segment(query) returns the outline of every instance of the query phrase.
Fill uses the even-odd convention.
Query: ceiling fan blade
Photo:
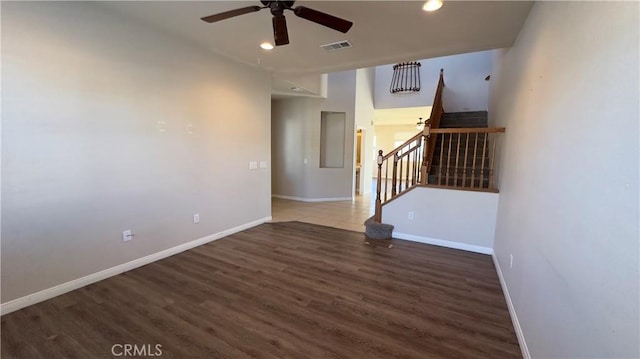
[[[286,21],[285,16],[274,16],[272,21],[273,25],[275,45],[278,46],[289,44],[289,41]]]
[[[207,23],[211,23],[226,19],[237,16],[249,13],[256,12],[263,8],[259,6],[251,6],[228,11],[208,16],[200,18]]]
[[[303,6],[299,6],[294,9],[295,15],[305,19],[325,26],[340,32],[344,33],[348,32],[353,24],[352,22],[315,10]]]

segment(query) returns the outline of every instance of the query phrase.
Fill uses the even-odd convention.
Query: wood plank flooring
[[[513,358],[521,355],[492,260],[489,256],[403,241],[395,241],[392,248],[365,246],[362,233],[297,222],[264,224],[4,316],[1,320],[1,358],[111,358],[113,344],[135,344],[137,349],[158,357],[157,343],[163,358]],[[123,347],[115,347],[115,354],[123,354]]]

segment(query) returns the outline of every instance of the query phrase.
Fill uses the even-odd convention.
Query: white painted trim
[[[522,353],[524,359],[532,359],[521,327],[518,318],[512,301],[509,293],[508,288],[500,267],[498,260],[494,252],[492,255],[493,260],[500,282],[505,298],[512,321],[516,334]]]
[[[85,286],[142,266],[185,251],[193,248],[230,235],[259,225],[271,220],[271,216],[263,218],[225,230],[170,248],[100,271],[83,277],[66,282],[50,288],[15,299],[5,303],[0,304],[0,315],[4,315],[23,308],[52,298]]]
[[[492,255],[494,253],[492,248],[451,241],[432,238],[414,235],[410,234],[400,233],[393,231],[393,238],[412,241],[422,243],[434,245],[444,247],[468,251],[477,253],[486,254]]]
[[[322,198],[308,198],[304,197],[286,196],[282,195],[272,194],[272,198],[277,198],[291,200],[306,202],[318,202],[341,201],[353,201],[353,197],[344,197]]]

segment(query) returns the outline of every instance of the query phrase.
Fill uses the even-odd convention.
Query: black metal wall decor
[[[391,81],[390,90],[391,94],[398,94],[419,92],[421,87],[420,72],[421,62],[406,62],[404,63],[399,63],[393,66],[393,76]]]

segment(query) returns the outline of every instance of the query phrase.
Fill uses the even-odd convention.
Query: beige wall
[[[500,169],[500,195],[494,248],[530,352],[533,358],[639,358],[639,302],[639,122],[639,4],[635,2],[538,2],[534,6],[514,46],[503,52],[492,78],[490,120],[492,124],[506,126]],[[513,255],[513,265],[510,269],[510,255]]]
[[[382,150],[384,155],[385,155],[397,147],[394,145],[395,141],[405,141],[419,133],[415,125],[399,125],[395,126],[389,125],[383,126],[375,126],[376,148],[376,154],[378,150]],[[372,166],[372,176],[377,178],[377,165]]]
[[[311,114],[308,109],[312,106],[313,99],[304,97],[293,97],[295,98],[272,100],[271,116],[272,120],[271,133],[272,145],[271,149],[272,155],[272,194],[291,197],[305,197],[306,183],[306,177],[305,162],[308,162],[306,147],[308,128],[311,121]]]
[[[273,125],[273,143],[272,154],[274,163],[273,184],[273,195],[309,201],[352,198],[354,181],[354,143],[355,139],[354,120],[356,71],[347,71],[328,75],[328,99],[307,98],[301,97],[273,101],[272,121]],[[321,111],[344,112],[346,116],[344,151],[344,168],[320,168],[320,151]]]
[[[374,116],[373,94],[375,83],[375,68],[369,68],[367,69],[358,69],[356,75],[356,84],[355,115],[356,129],[362,129],[363,133],[362,144],[362,162],[359,179],[359,183],[360,194],[367,194],[371,193],[372,187],[372,182],[368,175],[377,167],[374,163],[377,159],[374,155],[374,150],[373,141],[375,133],[374,127],[372,123]]]
[[[227,229],[270,216],[270,169],[249,170],[248,161],[270,160],[270,93],[270,79],[267,73],[228,61],[155,29],[145,27],[91,3],[69,2],[48,2],[38,3],[2,2],[2,303]],[[129,242],[122,242],[122,230],[131,229],[136,236]],[[193,213],[200,213],[201,223],[192,224]]]

